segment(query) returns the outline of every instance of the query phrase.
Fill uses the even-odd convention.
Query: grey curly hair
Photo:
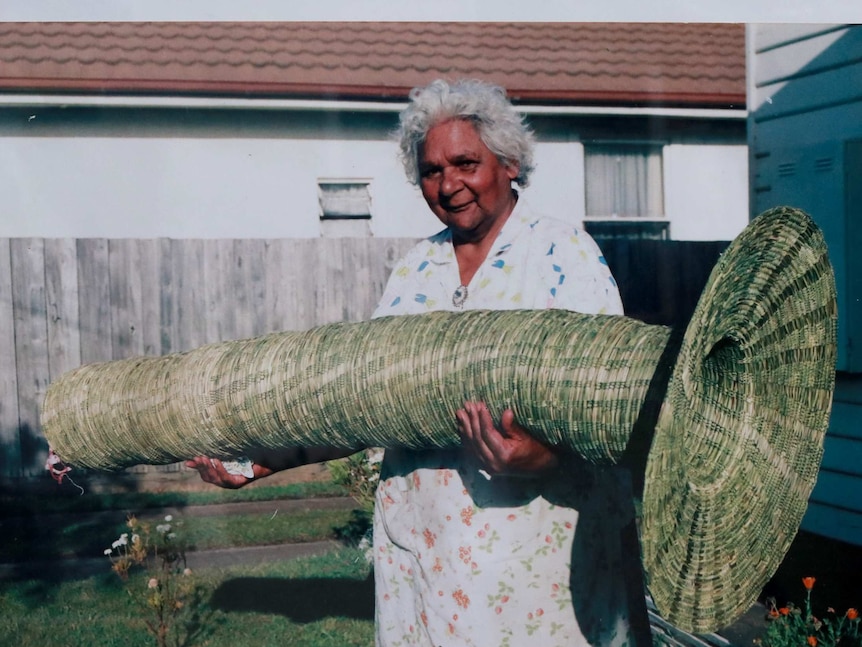
[[[520,172],[514,181],[522,188],[527,188],[534,165],[533,159],[534,135],[508,99],[503,88],[486,82],[475,80],[463,80],[451,83],[438,79],[423,87],[414,88],[409,94],[410,102],[400,115],[398,128],[394,134],[399,143],[401,159],[408,179],[412,184],[418,184],[420,179],[418,165],[419,149],[432,127],[448,119],[463,119],[471,122],[485,145],[492,151],[503,164],[518,163]]]

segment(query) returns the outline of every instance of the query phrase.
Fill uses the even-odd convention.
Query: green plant
[[[370,448],[339,460],[329,462],[333,483],[345,487],[361,508],[353,511],[351,519],[345,524],[334,529],[336,536],[349,545],[357,546],[364,551],[369,559],[371,547],[375,493],[380,477],[380,469],[384,450],[378,448]]]
[[[768,624],[765,634],[758,642],[765,647],[862,647],[862,634],[860,634],[860,618],[857,609],[851,608],[839,616],[832,607],[828,608],[826,617],[816,617],[812,611],[811,593],[816,581],[814,577],[804,577],[802,582],[806,592],[805,600],[801,608],[789,602],[785,607],[778,607],[774,598],[767,599],[768,612],[767,616]]]
[[[369,513],[373,510],[375,493],[380,476],[380,466],[382,459],[383,449],[371,448],[354,454],[345,458],[328,463],[333,482],[338,485],[346,488],[349,493],[365,511]]]
[[[154,638],[158,647],[166,647],[170,644],[181,644],[180,631],[182,621],[194,615],[200,599],[200,592],[195,585],[191,570],[186,566],[185,549],[171,524],[173,520],[171,515],[166,515],[163,523],[156,525],[154,534],[150,524],[139,520],[134,516],[129,517],[127,523],[129,531],[120,535],[104,553],[111,560],[111,568],[126,584],[128,594],[144,608],[144,623],[148,631]],[[130,578],[130,570],[139,566],[146,574],[145,583],[139,578]]]

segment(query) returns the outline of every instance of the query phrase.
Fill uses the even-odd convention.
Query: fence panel
[[[142,239],[136,241],[139,248],[138,253],[139,262],[141,295],[141,321],[143,328],[140,332],[143,354],[148,355],[161,355],[161,290],[160,286],[161,262],[159,241],[154,239]]]
[[[44,270],[44,244],[42,239],[11,239],[12,292],[15,339],[15,362],[17,367],[20,463],[17,473],[23,475],[33,475],[43,456],[44,443],[39,432],[39,410],[49,379],[46,294]]]
[[[81,348],[77,259],[77,251],[75,239],[44,239],[44,263],[47,316],[48,353],[49,375],[51,379],[81,364]]]
[[[143,309],[142,280],[140,250],[137,239],[113,239],[108,241],[109,289],[111,332],[111,354],[113,359],[120,359],[144,354],[143,329]]]
[[[111,302],[109,259],[107,239],[78,239],[77,245],[78,290],[79,298],[79,323],[81,346],[81,363],[85,364],[112,360]],[[13,273],[17,269],[13,266]]]
[[[15,340],[14,313],[12,293],[11,252],[11,241],[3,238],[0,242],[0,475],[17,475],[21,468],[21,461],[19,439],[18,386],[17,368],[15,358]]]
[[[626,314],[648,323],[675,326],[683,326],[687,324],[710,273],[718,258],[727,246],[728,242],[671,241],[611,239],[600,242],[601,248],[618,283]]]

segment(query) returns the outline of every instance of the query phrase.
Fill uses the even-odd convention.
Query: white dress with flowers
[[[381,647],[408,646],[520,646],[632,645],[620,531],[634,519],[629,489],[614,469],[601,470],[568,458],[557,474],[543,479],[487,477],[459,451],[425,451],[387,450],[375,506],[374,539],[377,644]],[[615,282],[592,238],[566,223],[532,216],[521,198],[490,252],[470,283],[463,309],[529,309],[562,308],[592,314],[618,314],[623,311]],[[375,316],[414,314],[435,310],[457,310],[451,298],[460,281],[449,230],[445,230],[415,246],[394,269]],[[493,415],[500,416],[493,403],[487,403]]]

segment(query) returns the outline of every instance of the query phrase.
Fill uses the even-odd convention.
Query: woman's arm
[[[217,486],[230,489],[238,489],[253,481],[284,470],[304,465],[342,458],[357,452],[359,449],[347,449],[322,446],[318,447],[293,447],[276,450],[264,449],[249,451],[249,457],[253,462],[252,466],[253,476],[249,477],[228,471],[219,459],[203,456],[198,456],[185,462],[186,467],[197,470],[202,480]]]

